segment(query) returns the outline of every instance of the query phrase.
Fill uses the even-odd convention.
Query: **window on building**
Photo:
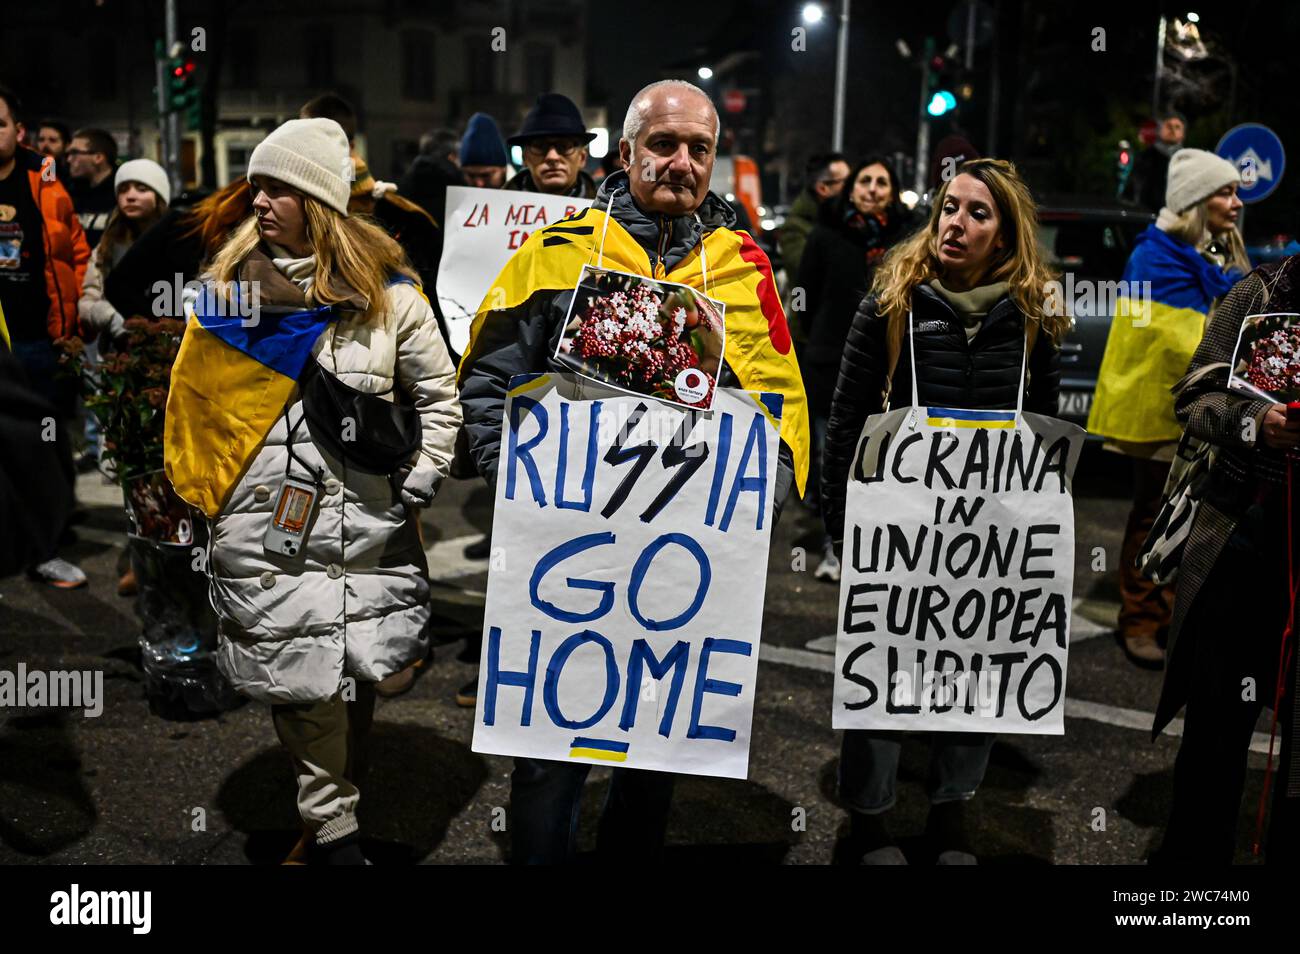
[[[525,93],[532,95],[551,90],[553,86],[554,62],[554,51],[552,47],[540,44],[529,44],[525,51]]]
[[[495,91],[496,64],[498,55],[487,44],[480,43],[469,48],[468,69],[469,73],[468,77],[469,91],[475,93],[490,93]]]
[[[306,27],[303,34],[305,48],[306,80],[309,87],[316,89],[322,89],[333,85],[335,81],[333,31],[328,24],[314,24]]]
[[[434,99],[435,93],[433,52],[435,48],[435,39],[432,32],[411,29],[402,35],[401,79],[403,96],[409,99],[430,100]]]

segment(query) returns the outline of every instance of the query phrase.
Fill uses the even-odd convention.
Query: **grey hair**
[[[654,91],[663,88],[692,92],[697,94],[710,104],[715,114],[714,144],[716,148],[720,134],[720,117],[708,94],[696,85],[681,79],[666,79],[651,83],[643,88],[632,98],[623,122],[622,138],[633,144],[644,122],[643,100]]]

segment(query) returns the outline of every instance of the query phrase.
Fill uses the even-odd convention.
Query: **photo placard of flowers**
[[[1300,399],[1300,315],[1291,313],[1274,313],[1247,317],[1243,324],[1233,362],[1230,383],[1233,387],[1268,399],[1284,403]]]
[[[566,335],[557,351],[582,373],[630,391],[689,406],[710,407],[723,351],[724,324],[720,305],[688,286],[656,282],[628,273],[598,271],[588,268],[578,286]],[[673,385],[682,370],[698,369],[708,382],[704,396],[693,402],[680,400]]]

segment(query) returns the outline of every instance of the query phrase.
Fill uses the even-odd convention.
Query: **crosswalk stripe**
[[[1149,733],[1155,716],[1143,711],[1066,697],[1065,717],[1088,720]],[[834,672],[834,656],[824,652],[765,644],[760,649],[760,661],[830,673]],[[1256,732],[1252,737],[1250,751],[1267,754],[1269,740],[1267,734]],[[1163,732],[1167,735],[1181,737],[1183,730],[1183,720],[1175,717]],[[835,637],[820,637],[816,642]]]

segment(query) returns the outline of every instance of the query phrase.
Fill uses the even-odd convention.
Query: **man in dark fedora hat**
[[[542,93],[528,112],[518,133],[508,139],[509,146],[520,146],[525,167],[506,184],[505,189],[594,199],[596,192],[595,182],[583,169],[588,156],[587,145],[596,135],[587,131],[578,107],[566,96],[556,93]]]

